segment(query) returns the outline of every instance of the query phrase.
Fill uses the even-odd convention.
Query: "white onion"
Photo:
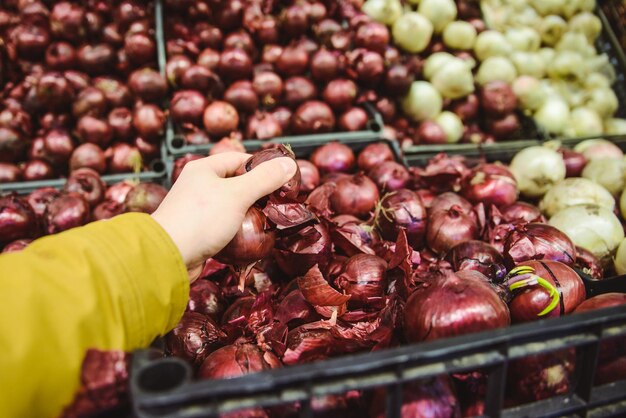
[[[624,238],[624,230],[617,216],[610,210],[596,206],[584,205],[579,205],[565,209],[557,213],[549,220],[549,224],[564,232],[571,239],[575,245],[586,249],[596,256],[605,266],[609,263],[613,254],[621,242]]]
[[[585,61],[581,55],[574,51],[565,50],[561,51],[558,51],[551,62],[547,67],[547,73],[551,78],[573,80],[582,80],[586,73]]]
[[[452,0],[421,0],[418,7],[418,11],[432,22],[435,33],[441,33],[447,24],[455,20],[457,15],[457,8],[455,2]]]
[[[483,85],[491,81],[504,81],[508,83],[512,83],[518,75],[511,61],[504,57],[492,56],[483,61],[480,66],[476,75],[475,79],[478,84]]]
[[[572,206],[585,205],[593,205],[606,208],[612,212],[615,206],[615,200],[609,191],[594,181],[584,178],[577,177],[573,178],[567,178],[557,183],[551,188],[547,192],[541,201],[539,207],[546,216],[551,217],[562,210]]]
[[[577,13],[582,12],[590,12],[594,10],[596,6],[596,0],[569,0],[564,6],[562,10],[562,15],[569,19]]]
[[[596,159],[589,161],[582,172],[582,176],[601,185],[613,195],[618,196],[624,189],[625,184],[624,173],[626,167],[623,159],[611,158],[609,159]]]
[[[432,54],[425,60],[422,72],[423,77],[427,80],[429,80],[442,68],[444,64],[457,58],[455,56],[447,52],[437,52]]]
[[[501,33],[494,30],[487,30],[478,34],[474,46],[474,52],[479,61],[483,61],[490,57],[497,56],[506,56],[511,52],[511,47],[505,37]]]
[[[624,157],[624,155],[620,148],[611,142],[601,138],[596,138],[583,141],[576,145],[574,149],[575,151],[583,154],[588,161],[596,159],[608,159],[612,158],[616,159],[620,159]]]
[[[593,72],[587,76],[584,81],[584,88],[590,90],[596,88],[610,88],[611,82],[608,77],[603,74],[597,72]]]
[[[443,101],[439,92],[433,87],[431,83],[424,81],[416,81],[412,83],[408,93],[402,101],[402,105],[403,111],[415,121],[422,121],[428,119],[433,119],[441,112]]]
[[[539,31],[542,42],[546,45],[550,46],[554,46],[560,39],[562,35],[566,32],[568,28],[567,23],[562,17],[555,15],[550,15],[543,18],[539,27]]]
[[[512,84],[512,88],[517,98],[523,109],[525,109],[533,111],[537,109],[544,103],[547,98],[546,90],[544,88],[542,84],[537,78],[524,75],[517,78]]]
[[[367,0],[362,7],[362,11],[375,20],[386,25],[391,25],[403,14],[403,8],[400,0]]]
[[[561,155],[556,151],[547,147],[539,146],[532,146],[522,150],[516,154],[510,164],[510,168],[517,181],[520,192],[524,195],[531,198],[543,196],[553,185],[565,178],[566,172],[565,164]]]
[[[613,89],[606,87],[602,87],[589,90],[585,92],[586,97],[585,106],[596,111],[601,118],[607,118],[612,116],[617,111],[619,104],[618,99]]]
[[[626,274],[626,238],[619,245],[615,256],[614,263],[615,270],[618,275]]]
[[[549,97],[537,111],[534,116],[535,120],[540,127],[550,133],[555,134],[560,134],[564,131],[569,120],[570,111],[568,105],[561,99],[553,97]]]
[[[441,94],[444,98],[453,99],[464,97],[474,91],[474,79],[469,65],[462,60],[457,58],[453,58],[445,63],[434,75],[431,79],[431,83]]]
[[[415,12],[408,12],[397,18],[393,24],[392,33],[394,41],[399,47],[408,52],[415,53],[423,51],[429,45],[433,32],[433,26],[429,20],[424,16]]]
[[[435,122],[439,124],[443,130],[446,136],[446,141],[449,143],[455,143],[459,141],[463,135],[463,131],[464,127],[462,122],[460,118],[454,113],[449,111],[443,111],[435,118]]]
[[[543,78],[545,74],[545,66],[543,58],[537,52],[528,52],[519,51],[512,53],[510,59],[515,66],[516,70],[519,75],[527,75],[539,78]]]
[[[569,31],[564,34],[556,45],[555,48],[556,51],[571,51],[579,53],[582,57],[592,57],[596,55],[596,51],[594,47],[590,45],[585,35],[581,33],[573,32]]]
[[[600,73],[606,77],[609,81],[611,83],[615,82],[616,78],[615,68],[614,68],[609,59],[608,55],[604,54],[601,54],[590,57],[585,60],[586,68],[585,68],[587,73],[591,73],[595,72]]]
[[[584,91],[580,89],[578,82],[568,81],[565,79],[551,79],[546,81],[560,98],[565,100],[570,108],[583,106],[585,101],[585,95]]]
[[[570,31],[584,34],[589,42],[592,43],[597,39],[602,30],[602,24],[599,18],[595,14],[588,12],[582,12],[572,17],[568,23]]]
[[[602,120],[595,110],[585,107],[579,107],[572,110],[570,114],[570,121],[564,132],[567,136],[574,137],[583,137],[596,136],[603,133],[603,125]]]
[[[514,50],[529,52],[537,51],[541,44],[541,39],[539,33],[530,27],[515,27],[513,28],[508,28],[505,33],[505,37]]]
[[[606,120],[604,125],[605,129],[605,133],[612,135],[621,135],[626,134],[626,119],[618,118],[611,118]]]
[[[554,58],[555,54],[556,56],[556,51],[552,48],[541,48],[538,52],[539,56],[543,59],[544,65],[547,66],[551,63]]]
[[[622,218],[626,219],[626,188],[622,193],[620,197],[619,205],[620,207],[620,212],[622,216]]]
[[[462,50],[468,50],[473,48],[477,35],[476,29],[470,23],[463,21],[454,21],[445,26],[443,33],[443,41],[446,46],[453,49]]]
[[[544,16],[551,14],[560,14],[563,9],[565,5],[569,0],[530,0],[529,2],[535,9],[539,13]]]

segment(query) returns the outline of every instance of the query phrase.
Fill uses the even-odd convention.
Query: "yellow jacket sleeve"
[[[187,273],[181,256],[168,235],[150,216],[143,214],[126,214],[107,221],[100,221],[56,235],[39,239],[23,251],[0,256],[0,417],[56,417],[72,399],[79,386],[79,372],[86,348],[131,350],[146,346],[155,338],[174,327],[182,315],[188,298],[189,286]]]

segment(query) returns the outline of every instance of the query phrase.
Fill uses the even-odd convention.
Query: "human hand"
[[[239,229],[249,207],[262,197],[271,193],[287,182],[295,173],[297,166],[291,158],[279,158],[264,162],[249,172],[236,177],[232,177],[240,166],[249,158],[249,154],[230,152],[215,155],[188,163],[164,200],[152,216],[170,236],[179,250],[189,270],[197,269],[202,262],[216,254],[229,243]]]

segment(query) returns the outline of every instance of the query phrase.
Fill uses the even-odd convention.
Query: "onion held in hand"
[[[275,235],[274,231],[266,230],[267,221],[266,216],[258,209],[252,206],[247,212],[243,220],[241,227],[232,240],[218,253],[213,258],[218,261],[225,264],[240,265],[246,265],[259,260],[268,255],[274,246],[275,240]]]
[[[379,199],[379,193],[375,184],[367,177],[363,174],[358,174],[342,179],[336,182],[336,188],[330,199],[331,205],[337,213],[353,215],[360,218],[365,218],[374,210]]]
[[[243,172],[248,172],[264,162],[277,158],[285,157],[293,159],[295,162],[295,156],[291,149],[282,144],[280,144],[275,147],[267,149],[257,152],[244,163],[243,168]],[[300,190],[301,174],[298,166],[293,177],[276,192],[274,192],[276,197],[282,198],[295,199],[297,198]]]

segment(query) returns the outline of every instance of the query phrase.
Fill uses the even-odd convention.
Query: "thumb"
[[[297,166],[296,162],[290,158],[282,157],[264,162],[247,173],[237,177],[231,178],[237,182],[237,188],[242,191],[242,196],[246,196],[249,204],[251,205],[259,199],[273,192],[289,181],[293,177],[296,172]]]

